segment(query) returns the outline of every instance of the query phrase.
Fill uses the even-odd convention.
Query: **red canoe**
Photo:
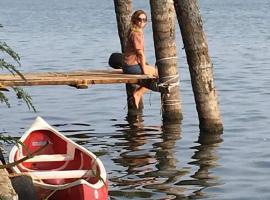
[[[9,155],[9,162],[14,162],[32,154],[31,158],[24,161],[12,168],[13,173],[23,173],[31,176],[35,185],[39,199],[60,200],[60,199],[67,200],[104,200],[108,199],[108,182],[105,169],[100,159],[83,147],[77,144],[60,133],[43,120],[41,117],[37,117],[37,118],[30,128],[24,133],[20,140],[25,145],[14,146]]]

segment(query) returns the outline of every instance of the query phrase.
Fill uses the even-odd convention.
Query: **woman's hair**
[[[136,21],[141,14],[144,14],[146,17],[146,21],[147,19],[147,14],[142,10],[137,10],[132,14],[131,18],[131,22],[133,26],[136,22]]]

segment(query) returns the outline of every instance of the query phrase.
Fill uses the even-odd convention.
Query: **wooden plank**
[[[26,81],[21,79],[21,77],[17,75],[5,74],[0,74],[0,87],[24,86],[52,85],[69,85],[74,86],[78,85],[101,84],[127,83],[137,83],[143,79],[153,79],[153,77],[146,75],[139,75],[123,74],[121,70],[77,70],[79,71],[63,72],[51,72],[29,73],[25,73],[24,76],[26,79]]]

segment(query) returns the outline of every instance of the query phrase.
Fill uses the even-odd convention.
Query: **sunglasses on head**
[[[145,18],[138,18],[136,19],[140,22],[147,22],[147,19]]]

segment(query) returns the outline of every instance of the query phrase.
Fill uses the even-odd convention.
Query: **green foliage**
[[[19,66],[21,66],[20,62],[20,58],[18,54],[14,51],[4,42],[0,41],[0,52],[1,52],[6,55],[7,55]],[[31,96],[25,92],[22,88],[16,87],[12,87],[13,91],[17,94],[17,97],[23,100],[27,105],[29,109],[34,109],[32,110],[36,111],[34,105],[33,107]],[[22,79],[26,81],[26,80],[22,73],[12,64],[6,61],[5,59],[0,57],[0,69],[4,70],[8,70],[11,74],[16,75],[16,74],[20,76]],[[11,106],[8,99],[1,90],[1,86],[0,88],[0,103],[4,103],[9,107]],[[0,28],[3,27],[0,23]]]
[[[32,108],[36,113],[36,110],[33,104],[32,103],[32,99],[30,95],[21,88],[19,87],[14,87],[12,88],[17,95],[18,98],[24,100],[27,105],[30,110]]]
[[[18,140],[15,138],[10,136],[6,136],[0,135],[0,144],[3,142],[9,144],[16,144]]]
[[[10,106],[10,104],[7,97],[0,91],[0,101],[1,103],[5,103],[9,108]]]

